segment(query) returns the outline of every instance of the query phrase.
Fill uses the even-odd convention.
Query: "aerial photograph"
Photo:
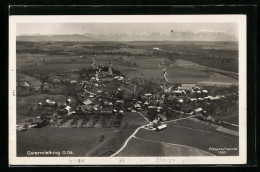
[[[239,54],[238,23],[177,23],[161,23],[16,23],[16,145],[17,157],[169,157],[194,156],[239,156],[239,81]]]

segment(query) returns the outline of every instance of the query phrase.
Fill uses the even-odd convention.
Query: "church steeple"
[[[109,60],[109,67],[108,71],[109,75],[113,75],[113,69],[112,71],[113,66],[112,68],[112,64]]]

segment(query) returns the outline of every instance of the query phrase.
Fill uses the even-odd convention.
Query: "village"
[[[159,131],[168,128],[165,122],[187,117],[193,117],[206,122],[219,125],[225,125],[217,115],[227,113],[234,108],[238,108],[238,89],[236,86],[226,87],[218,87],[192,83],[188,84],[169,83],[165,81],[159,82],[137,78],[129,78],[121,74],[119,70],[116,70],[110,62],[108,66],[100,65],[96,65],[94,60],[92,68],[76,70],[70,72],[58,73],[50,75],[35,75],[30,77],[39,78],[40,81],[31,82],[25,79],[18,79],[17,83],[20,94],[32,94],[63,95],[67,98],[57,101],[50,98],[35,102],[38,106],[29,113],[33,117],[24,123],[17,124],[17,131],[25,131],[30,128],[53,127],[70,127],[74,128],[81,127],[119,127],[125,114],[130,113],[140,113],[151,122],[144,127],[151,130]]]

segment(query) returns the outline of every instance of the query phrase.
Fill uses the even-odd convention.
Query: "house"
[[[70,83],[72,84],[76,84],[78,82],[75,80],[71,80]]]
[[[153,95],[151,93],[147,93],[146,92],[145,97],[149,97]]]
[[[91,100],[87,99],[88,100],[84,100],[83,103],[84,105],[88,105],[93,103]]]
[[[202,90],[203,93],[208,93],[208,91],[206,90]]]
[[[203,111],[203,109],[202,108],[198,108],[196,109],[195,110],[196,113]]]
[[[134,103],[134,108],[140,108],[141,107],[140,104],[136,103],[135,105]]]
[[[167,126],[168,125],[164,124],[162,125],[161,125],[157,127],[156,126],[156,131],[160,131],[167,128]]]
[[[63,109],[66,109],[69,113],[71,109],[71,107],[70,106],[67,106]]]
[[[53,101],[51,101],[48,99],[45,100],[45,105],[51,106],[52,107],[56,105],[57,105],[57,103]]]
[[[72,100],[70,98],[66,100],[66,104],[70,104]]]
[[[89,94],[89,98],[93,98],[94,96],[92,93],[90,96]]]
[[[156,127],[161,125],[161,123],[159,119],[155,119],[151,122],[153,123],[153,127],[156,128]]]
[[[175,90],[172,92],[175,96],[179,97],[177,96],[182,96],[182,93],[184,93],[180,90]]]
[[[183,103],[185,101],[182,99],[178,99],[177,102],[179,103]]]
[[[119,104],[124,104],[124,101],[122,100],[116,100],[116,103]]]
[[[181,89],[186,90],[191,90],[195,88],[197,86],[194,84],[182,84]]]
[[[157,109],[157,106],[148,106],[149,109]]]
[[[124,77],[121,76],[117,79],[120,81],[124,80]]]

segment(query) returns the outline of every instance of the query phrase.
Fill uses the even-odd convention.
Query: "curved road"
[[[96,62],[94,58],[92,58],[93,61],[92,66],[94,66],[95,62]]]
[[[170,83],[166,76],[167,74],[166,69],[168,68],[163,68],[162,71],[163,69],[164,76],[163,76],[165,80],[169,83]],[[158,67],[161,68],[160,63],[158,63]]]
[[[170,83],[167,78],[166,76],[167,72],[166,73],[166,68],[163,69],[164,75],[164,77],[167,82]]]

